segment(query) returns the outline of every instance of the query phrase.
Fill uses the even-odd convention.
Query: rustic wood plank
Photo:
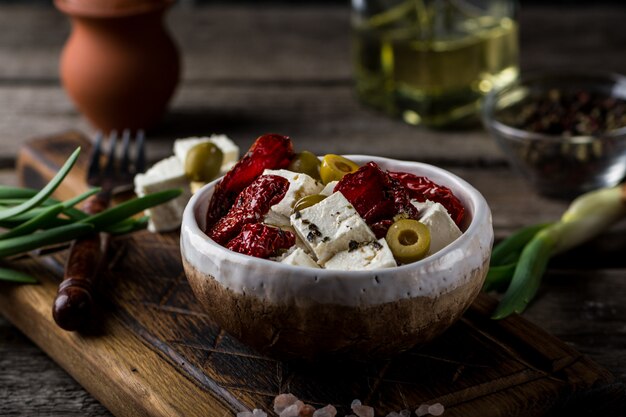
[[[86,389],[96,395],[106,407],[115,411],[116,415],[124,417],[225,415],[230,411],[215,398],[208,397],[204,391],[187,379],[175,377],[173,368],[166,365],[158,353],[149,348],[139,336],[118,323],[116,319],[110,316],[98,323],[98,331],[94,334],[78,334],[60,330],[53,321],[50,311],[50,307],[58,286],[58,277],[51,279],[52,272],[33,262],[27,263],[21,262],[21,268],[40,278],[40,284],[28,286],[15,286],[0,283],[1,312],[24,332],[62,367],[72,370],[73,377]]]
[[[215,5],[194,9],[177,7],[169,14],[168,24],[185,53],[184,80],[197,82],[207,80],[248,80],[252,81],[285,80],[312,81],[329,80],[349,82],[351,78],[349,12],[346,7],[302,5],[294,9],[278,6]],[[626,64],[619,50],[626,40],[626,34],[620,29],[626,14],[624,7],[606,5],[599,7],[548,7],[528,6],[523,4],[520,11],[522,63],[524,69],[579,66],[596,69],[600,62],[603,69],[626,73]],[[0,17],[0,26],[6,29],[0,44],[0,80],[38,80],[52,82],[57,79],[58,55],[69,32],[69,23],[63,15],[52,8],[14,5],[3,5]]]
[[[215,133],[225,133],[232,137],[243,149],[247,149],[257,136],[268,131],[291,135],[299,149],[307,149],[319,153],[365,153],[430,162],[464,165],[504,165],[504,157],[492,139],[482,130],[443,132],[411,127],[361,107],[354,99],[351,88],[347,86],[334,86],[321,89],[315,86],[289,86],[265,85],[237,86],[233,85],[193,86],[182,86],[175,98],[171,112],[157,130],[149,132],[150,140],[148,154],[153,161],[171,154],[174,138]],[[74,110],[60,87],[48,86],[34,89],[28,86],[8,87],[0,86],[0,130],[4,138],[0,143],[0,158],[11,158],[27,139],[56,132],[78,129],[90,133],[93,137],[94,132]]]
[[[0,315],[0,415],[4,417],[26,415],[82,417],[107,417],[112,416],[102,405],[89,394],[70,376],[57,365],[45,354],[11,324]]]

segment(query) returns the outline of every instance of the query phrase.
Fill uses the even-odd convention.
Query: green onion
[[[541,230],[524,249],[521,255],[510,284],[503,298],[492,316],[493,319],[502,319],[514,313],[521,313],[532,299],[536,293],[538,289],[552,251],[556,242],[549,230]]]
[[[172,189],[150,194],[121,203],[118,205],[96,214],[81,220],[82,223],[87,223],[93,225],[98,230],[102,230],[151,207],[161,204],[177,197],[182,193],[182,189]]]
[[[36,195],[39,191],[33,189],[3,185],[0,185],[0,200],[11,199],[27,199],[31,198]],[[2,204],[1,200],[0,204]]]
[[[123,221],[105,229],[105,231],[111,234],[117,235],[118,234],[125,234],[144,229],[147,225],[149,221],[149,216],[143,216],[138,219],[130,219],[133,221]]]
[[[4,206],[5,208],[9,208],[13,206],[21,204],[30,199],[31,198],[6,198],[8,199],[4,199],[0,200],[0,205]],[[40,204],[40,206],[48,206],[57,204],[50,199],[47,199]]]
[[[57,188],[73,166],[77,159],[80,152],[80,148],[77,148],[68,159],[60,170],[47,185],[30,199],[19,205],[0,211],[0,220],[4,220],[23,213],[37,206],[47,199],[49,195],[53,193],[56,188]]]
[[[114,234],[129,233],[146,227],[148,220],[146,216],[136,219],[132,218],[135,214],[178,197],[183,190],[168,190],[133,199],[94,215],[89,215],[74,207],[82,201],[99,192],[98,188],[92,189],[68,200],[61,202],[49,197],[63,180],[76,161],[80,151],[78,147],[51,181],[41,191],[0,185],[0,227],[12,229],[0,235],[0,258],[15,256],[39,248],[68,242],[96,231],[104,231]],[[37,281],[26,274],[6,268],[0,268],[0,280],[24,283],[33,283]]]
[[[624,196],[626,185],[601,189],[584,194],[574,200],[558,222],[552,224],[527,227],[510,238],[520,243],[533,234],[533,228],[537,228],[536,232],[524,246],[518,260],[507,291],[493,315],[493,319],[500,319],[514,313],[521,313],[530,302],[538,290],[541,280],[551,256],[566,251],[595,237],[615,223],[626,217],[626,200]],[[506,280],[506,274],[510,274],[510,268],[494,269],[485,287],[492,288]],[[508,243],[504,247],[499,249],[495,260],[500,262],[519,250],[519,244]],[[499,265],[492,263],[494,267]]]
[[[85,235],[94,230],[93,225],[82,223],[76,223],[54,228],[28,235],[15,237],[0,241],[0,257],[6,257],[15,255],[42,247],[71,241],[77,238]]]
[[[38,215],[3,234],[0,234],[0,240],[1,240],[32,233],[43,227],[45,225],[51,220],[57,217],[57,215],[63,211],[64,207],[61,203],[56,205],[51,206]]]
[[[22,272],[16,271],[11,269],[5,268],[0,267],[0,281],[6,281],[18,283],[28,283],[30,284],[37,283],[37,280],[31,276]]]
[[[525,227],[517,231],[494,247],[493,252],[492,250],[490,265],[502,265],[508,263],[516,259],[510,259],[513,253],[513,256],[522,250],[527,243],[541,230],[550,225],[552,223],[544,223]]]
[[[518,258],[514,260],[514,261],[505,265],[490,266],[482,289],[486,292],[504,289],[510,282],[513,277],[517,263]]]

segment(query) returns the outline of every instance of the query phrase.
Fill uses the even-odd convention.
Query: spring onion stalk
[[[12,217],[23,213],[39,205],[47,199],[56,189],[71,169],[76,161],[80,152],[80,148],[77,148],[49,183],[36,194],[28,200],[21,204],[0,211],[0,220],[10,219]]]
[[[93,225],[82,223],[75,223],[27,235],[6,239],[0,241],[0,258],[12,256],[33,250],[42,247],[70,241],[94,231]]]
[[[493,315],[493,319],[500,319],[514,313],[521,313],[531,301],[538,289],[549,259],[556,254],[561,253],[592,239],[626,216],[626,185],[597,190],[581,195],[572,202],[559,221],[552,224],[526,228],[511,237],[521,242],[526,238],[531,237],[524,245],[510,280],[509,287]],[[496,284],[505,285],[510,268],[492,264],[496,267],[486,288],[495,288]],[[519,245],[512,243],[507,239],[494,249],[498,262],[519,250]]]
[[[37,283],[37,280],[31,276],[22,272],[0,267],[0,281],[6,281],[10,282],[19,283],[30,284]]]
[[[62,202],[52,198],[49,198],[40,204],[41,207],[34,208],[22,214],[13,216],[10,219],[0,222],[0,226],[4,223],[9,222],[6,224],[21,223],[29,220],[45,211],[48,207],[62,203],[64,208],[63,213],[73,220],[81,220],[89,215],[74,207],[81,202],[93,195],[101,191],[101,188],[95,187],[77,196]],[[22,189],[27,191],[24,198],[10,198],[2,199],[0,196],[0,207],[5,206],[8,208],[12,205],[21,204],[33,196],[36,191],[28,189]],[[16,187],[8,187],[0,186],[0,195],[2,191],[9,192],[23,190]]]
[[[0,259],[19,255],[40,248],[69,242],[90,233],[103,231],[115,234],[129,233],[144,228],[149,220],[146,216],[136,219],[132,218],[135,214],[175,198],[181,194],[182,190],[169,190],[130,200],[95,215],[90,215],[74,207],[79,203],[100,191],[97,187],[62,203],[50,197],[66,176],[76,161],[81,148],[77,148],[72,154],[51,181],[40,191],[30,189],[0,185],[0,228],[10,229],[0,235]],[[24,273],[10,269],[0,267],[0,280],[18,283],[36,283],[35,279]]]
[[[32,233],[38,230],[43,226],[58,216],[63,211],[64,207],[61,203],[50,207],[49,207],[38,215],[7,232],[0,234],[0,240],[2,240],[14,237],[21,236]]]
[[[149,216],[143,216],[137,219],[132,219],[132,221],[124,221],[120,222],[115,225],[105,229],[105,231],[109,233],[114,235],[131,233],[132,232],[144,229],[147,225],[149,221]]]
[[[182,193],[182,189],[171,189],[150,194],[121,203],[118,205],[96,214],[81,220],[81,223],[87,223],[93,225],[97,230],[101,230],[109,226],[115,225],[117,223],[149,208],[163,203],[177,197]]]
[[[36,195],[39,191],[33,189],[27,188],[10,186],[6,185],[0,185],[0,200],[13,199],[27,199],[31,198]],[[2,204],[1,200],[0,204]]]

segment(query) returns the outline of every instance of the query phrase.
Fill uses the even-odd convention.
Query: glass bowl
[[[551,118],[557,125],[567,123],[558,115],[558,109],[546,105],[546,98],[555,93],[559,97],[580,97],[585,94],[589,97],[607,97],[601,106],[622,105],[617,99],[626,100],[626,77],[617,74],[594,72],[554,72],[523,77],[512,85],[487,95],[483,107],[483,123],[506,154],[513,167],[525,177],[540,194],[560,198],[570,198],[596,188],[616,185],[626,176],[626,126],[591,135],[560,133],[547,134],[516,127],[514,122],[526,117],[523,112],[540,107],[547,118]],[[599,109],[594,117],[604,117]],[[550,129],[548,121],[540,126]]]

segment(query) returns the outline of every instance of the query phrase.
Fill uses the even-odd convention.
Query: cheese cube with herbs
[[[362,242],[376,241],[375,235],[346,198],[341,193],[337,192],[311,207],[306,208],[291,215],[291,223],[297,234],[308,247],[311,252],[316,256],[318,263],[323,264],[337,253],[349,249],[351,241]]]
[[[220,171],[220,175],[225,174],[236,163],[239,158],[239,147],[230,139],[224,135],[213,135],[209,137],[193,137],[181,139],[177,139],[174,143],[174,153],[179,160],[184,165],[189,150],[198,144],[208,142],[215,144],[223,153],[223,159]]]
[[[419,221],[429,228],[431,240],[430,245],[429,254],[434,254],[448,245],[461,236],[462,233],[450,216],[446,209],[439,203],[428,201],[422,203],[412,200],[412,204],[417,207],[420,212],[420,216]]]
[[[277,170],[270,170],[266,169],[262,175],[276,175],[286,178],[289,182],[289,187],[283,199],[278,203],[272,206],[264,219],[264,223],[281,227],[290,225],[289,217],[292,213],[293,207],[298,200],[305,196],[313,194],[318,194],[323,187],[323,185],[308,175],[303,173],[298,173],[283,169]]]
[[[135,192],[138,196],[142,196],[164,190],[175,188],[182,188],[183,192],[180,196],[168,202],[145,211],[150,217],[148,229],[153,232],[161,232],[174,230],[180,227],[183,211],[187,203],[191,196],[188,179],[185,175],[183,165],[175,155],[158,162],[143,174],[137,174],[134,179]]]
[[[331,195],[334,191],[335,186],[337,185],[338,181],[332,181],[328,183],[319,193],[320,194],[327,196]]]
[[[282,259],[280,261],[281,263],[296,266],[302,266],[314,268],[320,268],[318,264],[314,261],[312,257],[306,253],[303,249],[299,248],[295,248],[292,252]]]
[[[384,239],[380,239],[369,242],[359,243],[355,241],[351,242],[352,247],[347,250],[339,252],[327,261],[324,265],[325,269],[346,270],[369,270],[394,267],[398,266],[389,247]]]

